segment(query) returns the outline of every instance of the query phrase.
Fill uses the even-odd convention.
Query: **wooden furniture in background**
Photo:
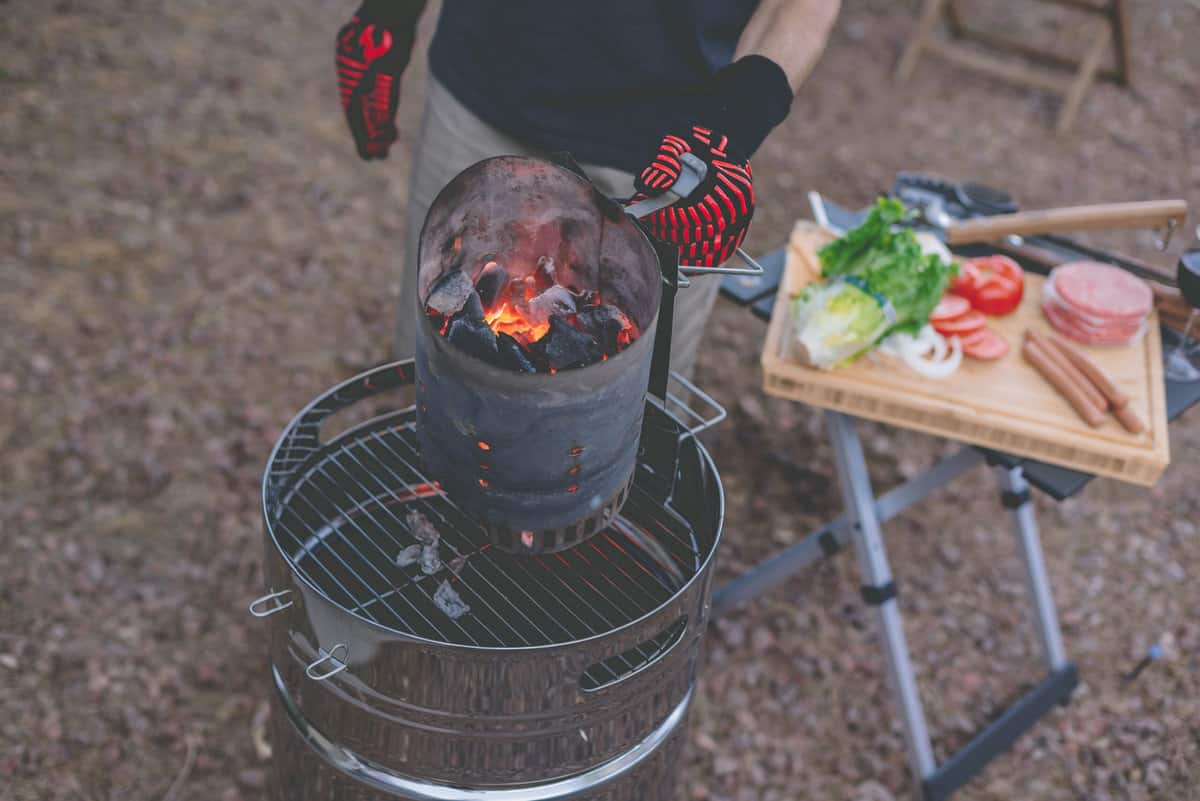
[[[1064,6],[1090,14],[1089,45],[1083,57],[1078,59],[1054,49],[1040,47],[1015,36],[971,27],[965,23],[957,0],[925,0],[917,29],[898,66],[898,78],[903,81],[910,77],[921,57],[927,55],[1001,79],[1060,95],[1063,99],[1056,126],[1058,133],[1065,133],[1073,124],[1085,94],[1097,78],[1125,85],[1131,83],[1131,62],[1129,42],[1129,21],[1127,0],[1036,0],[1042,3]],[[1018,54],[1028,60],[1057,70],[1037,69],[1020,62],[964,45],[963,41],[976,42],[994,50]],[[950,40],[937,37],[934,32],[940,18],[944,21]],[[1109,68],[1101,65],[1105,52],[1112,49],[1114,62]]]

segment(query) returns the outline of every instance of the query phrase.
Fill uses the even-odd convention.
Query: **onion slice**
[[[880,352],[900,358],[910,368],[922,376],[930,378],[945,378],[957,370],[963,359],[961,341],[957,336],[947,339],[936,332],[931,326],[925,325],[915,337],[906,332],[896,332],[884,339],[878,348]]]

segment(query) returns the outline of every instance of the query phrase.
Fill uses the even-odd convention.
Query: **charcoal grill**
[[[424,473],[418,453],[415,406],[392,405],[331,438],[321,436],[331,417],[404,394],[415,380],[413,362],[381,367],[343,383],[311,403],[286,427],[269,461],[263,487],[268,594],[251,605],[252,614],[271,618],[275,798],[300,799],[669,799],[694,684],[697,653],[708,616],[711,569],[724,518],[719,475],[695,434],[724,417],[723,409],[686,381],[681,387],[700,410],[684,405],[675,393],[648,397],[635,476],[622,511],[587,541],[557,553],[517,556],[495,546],[488,530]],[[417,510],[438,530],[439,566],[428,576],[419,563],[398,566],[395,556],[416,541],[410,512]],[[460,605],[446,603],[447,587]]]

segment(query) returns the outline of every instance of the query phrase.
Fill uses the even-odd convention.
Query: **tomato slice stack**
[[[930,323],[942,336],[959,336],[964,355],[981,360],[994,360],[1003,357],[1009,350],[1008,341],[987,327],[987,315],[996,316],[1009,314],[1019,306],[1023,296],[1024,285],[1023,272],[1016,262],[1004,255],[994,255],[962,261],[959,266],[959,272],[945,295],[930,315]]]
[[[965,298],[975,310],[988,315],[999,316],[1011,313],[1018,307],[1022,299],[1024,286],[1023,272],[1016,262],[1004,255],[993,255],[967,260],[961,263],[959,272],[948,290],[953,294]]]

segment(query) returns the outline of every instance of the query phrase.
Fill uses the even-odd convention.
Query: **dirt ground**
[[[385,164],[359,162],[337,107],[330,42],[351,1],[294,3],[14,0],[0,18],[0,711],[0,798],[229,801],[262,797],[269,755],[262,741],[268,687],[264,627],[247,617],[246,602],[262,592],[258,477],[274,437],[298,407],[328,385],[388,357],[406,191],[408,138]],[[812,187],[845,204],[864,204],[902,169],[930,170],[1012,188],[1026,206],[1181,195],[1200,209],[1200,7],[1195,0],[1132,3],[1135,88],[1096,87],[1070,135],[1051,134],[1057,100],[925,62],[907,86],[892,81],[893,67],[914,25],[917,1],[848,0],[828,53],[755,163],[760,207],[750,245],[759,252],[781,244]],[[1101,479],[1064,504],[1037,503],[1066,646],[1084,678],[1078,693],[960,793],[964,801],[1195,798],[1200,777],[1200,505],[1196,487],[1200,417],[1194,412],[1172,427],[1173,464],[1152,491]],[[885,680],[875,620],[860,600],[854,560],[848,554],[802,572],[780,589],[713,624],[679,798],[888,800],[912,793],[903,743]],[[1022,567],[990,478],[982,468],[887,526],[910,646],[939,756],[961,743],[1015,693],[1039,677],[1040,659],[1024,604]],[[757,362],[763,324],[723,303],[711,323],[698,378],[732,410],[713,449],[728,489],[728,518],[719,571],[724,579],[801,536],[841,505],[818,412],[762,397]],[[925,437],[862,426],[873,477],[881,489],[929,465],[947,446]],[[1079,26],[1026,0],[1001,5],[974,0],[962,5],[988,23],[1079,52]],[[1156,255],[1148,232],[1096,238],[1170,268],[1187,237]],[[419,55],[404,81],[401,123],[410,138],[420,112],[424,67]],[[1120,679],[1155,642],[1165,655],[1131,683]]]

